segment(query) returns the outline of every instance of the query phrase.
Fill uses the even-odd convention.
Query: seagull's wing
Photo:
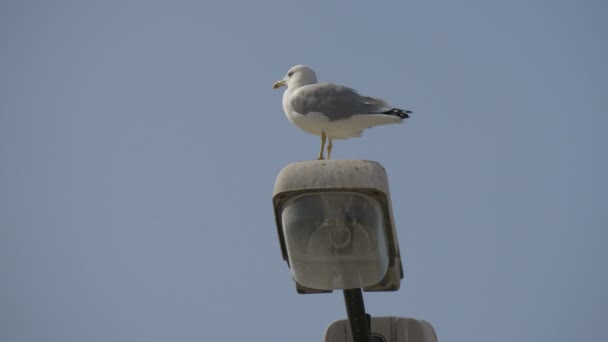
[[[383,100],[359,95],[354,89],[339,85],[330,83],[318,83],[315,84],[303,86],[295,90],[290,100],[291,107],[299,114],[305,115],[309,113],[319,113],[328,117],[330,121],[346,119],[354,115],[369,114],[388,114],[394,108]]]

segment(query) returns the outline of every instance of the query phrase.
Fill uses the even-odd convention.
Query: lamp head
[[[329,292],[336,289],[362,288],[367,291],[393,291],[398,289],[403,275],[397,239],[390,202],[386,173],[380,164],[371,161],[349,160],[329,160],[299,162],[288,165],[280,173],[276,180],[273,199],[278,234],[284,259],[288,262],[299,293]]]

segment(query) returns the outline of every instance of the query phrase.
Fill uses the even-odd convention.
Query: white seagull
[[[380,125],[399,123],[404,119],[408,118],[412,111],[395,108],[385,101],[381,99],[359,95],[355,90],[341,85],[329,83],[318,83],[315,72],[309,67],[304,65],[298,65],[291,68],[283,79],[274,83],[273,88],[277,89],[283,86],[287,86],[282,102],[284,111],[290,122],[304,131],[321,137],[321,148],[317,159],[324,159],[323,155],[326,139],[329,139],[327,150],[327,159],[330,159],[333,139],[345,139],[355,137],[360,137],[364,129]]]

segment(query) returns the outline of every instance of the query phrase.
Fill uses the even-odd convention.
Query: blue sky
[[[400,292],[365,294],[367,310],[373,315],[413,317],[430,321],[443,341],[606,341],[608,207],[606,115],[608,86],[607,8],[604,1],[408,1],[373,4],[369,2],[277,1],[6,1],[0,5],[0,341],[156,341],[261,340],[301,342],[321,341],[328,324],[345,316],[341,293],[299,296],[280,253],[270,201],[275,177],[285,164],[316,157],[319,140],[290,125],[281,109],[281,93],[270,88],[294,64],[309,64],[321,80],[342,83],[416,112],[406,124],[368,129],[363,138],[335,142],[333,158],[380,161],[388,171],[405,275]]]

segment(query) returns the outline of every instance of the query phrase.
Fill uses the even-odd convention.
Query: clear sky
[[[363,138],[335,142],[333,156],[337,159],[372,159],[384,164],[388,172],[405,273],[400,292],[364,294],[371,315],[414,317],[431,321],[442,341],[608,341],[608,248],[608,140],[606,136],[608,99],[608,4],[604,1],[464,0],[379,2],[279,1],[4,1],[0,7],[0,342],[322,341],[327,325],[346,316],[341,294],[298,295],[280,253],[270,201],[275,177],[286,163],[315,158],[320,140],[293,127],[282,112],[281,93],[270,88],[294,64],[309,64],[321,80],[342,83],[416,112],[406,124],[368,129]]]

